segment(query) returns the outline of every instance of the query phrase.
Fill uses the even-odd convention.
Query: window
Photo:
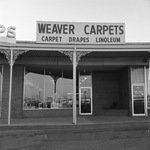
[[[135,67],[133,68],[132,69],[132,81],[133,85],[135,83],[144,83],[145,82],[144,79],[144,68],[145,67],[141,68],[136,67],[138,68]]]
[[[34,72],[29,72],[31,71],[26,70],[25,75],[24,86],[25,84],[24,88],[25,86],[24,93],[25,91],[24,96],[24,108],[38,108],[42,107],[43,104],[44,106],[44,69],[43,71],[38,73]]]
[[[1,119],[1,115],[2,103],[2,65],[0,65],[0,117]]]
[[[80,84],[79,82],[81,88],[82,87],[91,87],[92,86],[91,79],[92,81],[91,76],[92,75],[81,75],[80,78]]]
[[[24,91],[23,108],[26,109],[53,109],[72,108],[72,104],[73,100],[72,96],[73,90],[73,82],[72,78],[68,77],[67,78],[63,77],[63,71],[57,70],[53,70],[45,69],[33,68],[27,67],[25,68],[24,87]]]

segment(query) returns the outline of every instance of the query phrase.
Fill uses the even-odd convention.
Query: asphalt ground
[[[72,126],[67,127],[65,126],[53,128],[52,127],[48,128],[41,127],[29,129],[25,128],[21,128],[15,129],[4,130],[0,132],[0,150],[149,150],[150,148],[150,130],[145,128],[143,129],[132,128],[128,127],[120,128],[119,125],[103,126],[102,128],[94,125],[83,125],[81,126]]]
[[[109,117],[93,117],[89,118],[78,118],[81,119],[76,126],[70,122],[72,120],[68,120],[68,122],[64,119],[62,124],[62,120],[57,119],[57,121],[54,125],[54,122],[44,124],[44,122],[40,123],[36,123],[33,118],[34,122],[30,122],[30,124],[25,120],[17,124],[12,124],[9,126],[5,124],[0,124],[0,150],[150,150],[150,126],[149,117],[145,118],[141,117],[137,118],[126,117],[121,118]],[[12,123],[17,123],[16,121]],[[59,121],[61,121],[61,125]]]

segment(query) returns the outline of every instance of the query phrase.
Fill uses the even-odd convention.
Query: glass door
[[[144,84],[133,84],[132,87],[132,101],[133,105],[132,103],[133,109],[133,116],[140,116],[145,115],[145,89]]]
[[[92,107],[92,77],[91,73],[87,73],[89,74],[83,74],[79,76],[79,114],[82,115],[92,115],[93,112]]]
[[[146,81],[146,67],[142,66],[144,67],[132,67],[131,70],[131,76],[132,92],[132,115],[135,116],[147,116],[147,93],[146,84],[147,86]]]

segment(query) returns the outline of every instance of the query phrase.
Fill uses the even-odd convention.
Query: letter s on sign
[[[5,31],[5,27],[2,25],[0,25],[0,33],[4,33]]]
[[[11,38],[15,38],[16,34],[15,31],[16,27],[12,26],[9,26],[7,29],[7,37]]]

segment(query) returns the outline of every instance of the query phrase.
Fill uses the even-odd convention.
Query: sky
[[[125,42],[150,42],[150,0],[0,0],[0,24],[4,25],[7,29],[8,26],[16,26],[16,40],[31,41],[36,41],[36,21],[45,21],[68,22],[81,22],[104,23],[125,23]],[[0,34],[0,36],[6,36],[7,32]]]

